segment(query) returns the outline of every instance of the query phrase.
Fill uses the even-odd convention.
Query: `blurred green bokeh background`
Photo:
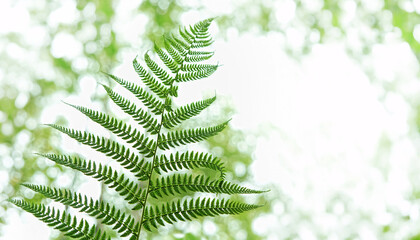
[[[269,38],[273,36],[281,36],[276,44],[297,65],[307,61],[315,67],[323,63],[307,60],[315,48],[337,44],[344,47],[346,55],[361,70],[377,93],[374,97],[387,108],[388,100],[398,98],[406,109],[405,131],[396,137],[383,134],[372,151],[371,158],[365,161],[370,173],[374,172],[382,185],[372,185],[370,190],[375,200],[363,209],[353,198],[364,199],[363,190],[358,197],[348,194],[344,184],[335,192],[324,193],[310,188],[314,195],[325,195],[317,206],[305,208],[300,206],[311,206],[310,193],[290,197],[287,183],[275,181],[258,184],[253,177],[252,163],[260,160],[255,153],[257,142],[271,134],[279,135],[282,141],[277,144],[280,149],[292,146],[283,130],[273,122],[255,129],[244,129],[233,126],[206,143],[206,148],[223,155],[233,179],[256,186],[271,188],[271,192],[252,200],[267,204],[263,209],[241,215],[202,220],[200,224],[194,223],[177,225],[153,236],[157,239],[413,239],[420,239],[420,184],[418,156],[420,120],[419,76],[420,46],[420,0],[376,0],[370,1],[340,0],[191,1],[185,0],[169,1],[163,0],[141,1],[103,0],[99,1],[5,0],[0,3],[0,202],[0,235],[9,228],[8,238],[12,239],[11,221],[18,211],[2,200],[19,195],[31,198],[40,198],[20,188],[19,183],[26,182],[67,185],[74,188],[84,181],[82,177],[35,156],[33,152],[55,152],[62,137],[39,125],[45,121],[51,122],[51,113],[44,109],[50,104],[59,104],[60,100],[72,95],[86,95],[85,85],[107,81],[99,71],[113,71],[116,67],[151,48],[153,42],[159,43],[162,34],[205,18],[217,16],[215,40],[228,43],[243,36]],[[377,189],[392,183],[393,174],[400,165],[390,160],[401,142],[408,142],[414,149],[407,161],[400,159],[405,170],[401,172],[407,182],[401,193],[401,205],[389,203],[388,195],[374,195]],[[414,59],[408,67],[411,76],[387,71],[373,64],[381,48],[391,48],[397,43]],[[226,98],[220,97],[218,112],[214,118],[221,119],[234,114],[235,105]],[[100,104],[101,109],[109,108],[105,94],[98,89],[84,97]],[[284,160],[281,166],[293,176],[295,170]],[[256,65],[272,60],[261,58],[249,58]],[[75,180],[64,183],[57,177],[61,173]],[[57,115],[53,120],[66,125],[69,121]],[[53,230],[50,239],[66,239]],[[372,216],[371,206],[384,206]],[[359,132],[360,140],[365,137],[364,132]],[[280,155],[269,161],[280,161]],[[339,228],[328,228],[338,222]],[[318,157],[309,153],[309,159]],[[393,59],[397,63],[404,59]],[[370,119],[369,115],[359,117]],[[387,59],[393,56],[384,54]],[[299,181],[312,181],[308,178]],[[280,62],[276,66],[282,68]]]

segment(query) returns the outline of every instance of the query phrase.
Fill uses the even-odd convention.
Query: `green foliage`
[[[65,189],[29,184],[22,185],[49,198],[85,213],[95,218],[103,224],[108,225],[122,237],[138,240],[142,229],[150,231],[160,226],[207,216],[217,216],[223,214],[239,214],[262,206],[213,197],[188,197],[190,193],[199,192],[222,194],[256,194],[265,192],[243,187],[225,180],[225,168],[221,160],[207,153],[199,152],[181,152],[174,149],[178,146],[200,142],[219,133],[228,125],[228,121],[215,126],[190,129],[172,130],[175,126],[197,115],[215,101],[215,97],[193,103],[174,109],[172,99],[177,96],[178,84],[208,77],[217,69],[218,65],[197,63],[212,57],[213,53],[199,49],[209,47],[213,41],[208,31],[212,19],[207,19],[187,28],[179,29],[179,37],[168,35],[164,37],[165,50],[155,46],[156,52],[164,65],[160,65],[146,53],[144,58],[148,69],[140,65],[135,58],[133,65],[146,88],[109,74],[106,74],[118,84],[125,88],[141,101],[147,109],[141,108],[104,85],[105,89],[112,101],[141,125],[146,133],[107,114],[84,107],[68,104],[126,142],[128,145],[84,131],[75,130],[54,124],[47,125],[111,158],[120,164],[131,176],[120,172],[106,165],[82,158],[55,154],[38,154],[63,166],[71,168],[100,181],[108,187],[114,189],[130,206],[132,211],[139,211],[139,219],[135,213],[130,214],[114,205],[103,200],[94,200],[82,194]],[[34,204],[24,200],[13,200],[9,201],[72,238],[88,239],[109,239],[110,235],[95,226],[90,226],[85,219],[78,220],[65,210],[61,211],[43,204]],[[207,168],[220,174],[209,176],[197,174],[192,171],[179,173],[179,170],[193,170],[199,168]],[[175,198],[185,198],[166,201],[168,197]],[[149,196],[156,200],[152,202],[147,200]]]
[[[206,216],[217,216],[221,214],[236,214],[251,210],[259,207],[259,205],[254,205],[235,202],[223,199],[198,198],[194,199],[186,200],[182,202],[179,200],[175,202],[163,204],[160,206],[149,206],[145,208],[142,223],[145,229],[151,231],[152,227],[156,228],[160,225],[165,225],[165,222],[171,224],[177,221],[182,221],[191,220],[195,218]]]
[[[21,208],[26,211],[32,213],[33,215],[49,225],[50,226],[65,233],[65,235],[75,238],[102,240],[107,239],[111,239],[105,234],[98,230],[96,230],[96,226],[94,224],[91,228],[86,220],[78,221],[76,217],[73,217],[65,211],[61,211],[51,207],[47,207],[42,204],[35,204],[22,200],[10,200],[10,202]]]

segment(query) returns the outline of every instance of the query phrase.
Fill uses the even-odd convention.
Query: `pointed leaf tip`
[[[74,108],[78,107],[77,106],[66,102],[63,100],[60,101],[65,104]]]

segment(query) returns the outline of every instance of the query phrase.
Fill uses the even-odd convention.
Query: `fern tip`
[[[110,74],[102,70],[98,71],[103,74],[108,76]]]
[[[266,206],[268,204],[265,202],[261,204],[258,204],[254,205],[256,209],[257,208],[258,208]]]
[[[27,183],[20,183],[19,185],[29,188],[31,186],[33,186],[33,184]]]
[[[112,89],[108,86],[102,83],[98,83],[105,89],[105,91],[109,93],[111,90]]]
[[[69,106],[76,108],[76,106],[72,104],[68,103],[63,100],[61,100],[61,102]]]
[[[35,152],[34,154],[35,154],[42,157],[49,157],[47,156],[52,154],[39,153]]]
[[[207,22],[211,23],[212,22],[217,18],[219,17],[217,16],[215,17],[213,17],[205,19],[203,22],[207,21]]]
[[[6,201],[10,203],[15,204],[16,200],[12,198],[8,198],[8,199],[3,200]]]

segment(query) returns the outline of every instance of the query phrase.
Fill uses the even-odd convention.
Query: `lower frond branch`
[[[88,222],[84,218],[80,222],[74,217],[73,217],[65,211],[61,211],[54,208],[46,207],[45,205],[39,204],[40,205],[29,203],[23,200],[13,200],[13,199],[8,201],[12,203],[26,211],[32,214],[36,217],[50,226],[64,233],[68,236],[75,238],[79,238],[88,240],[111,240],[103,231],[97,230],[95,225],[89,226]]]

